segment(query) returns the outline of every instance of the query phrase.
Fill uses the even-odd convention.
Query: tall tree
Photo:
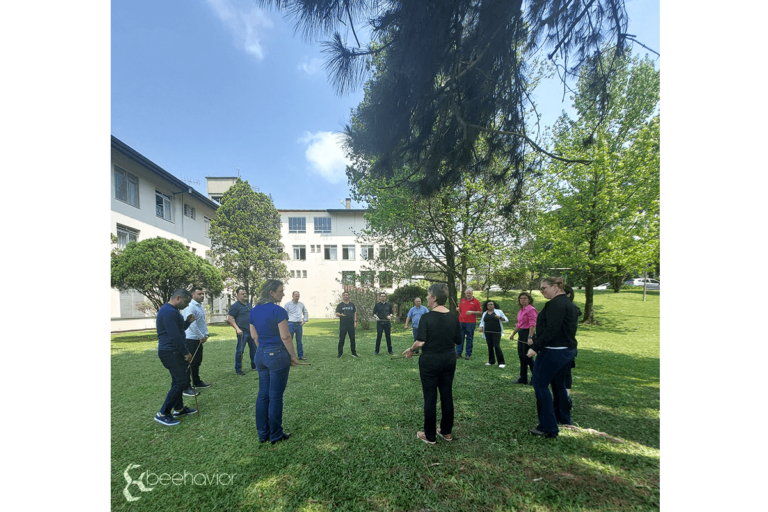
[[[228,281],[237,286],[244,286],[248,297],[252,298],[267,279],[286,279],[289,275],[284,261],[287,257],[280,241],[280,216],[271,199],[268,195],[253,190],[249,183],[238,178],[235,184],[224,193],[215,219],[210,222],[211,256]]]
[[[182,243],[175,240],[158,237],[127,244],[124,250],[111,252],[111,285],[121,290],[134,289],[146,296],[156,311],[172,298],[172,293],[179,288],[187,288],[192,285],[199,285],[207,289],[211,296],[218,296],[224,287],[220,272],[206,260],[188,251]]]
[[[590,55],[603,53],[601,43],[613,42],[616,56],[621,54],[632,37],[627,34],[627,16],[623,0],[529,0],[392,0],[264,0],[260,3],[281,9],[296,19],[296,28],[309,40],[331,36],[324,44],[330,78],[340,94],[363,84],[369,76],[376,76],[368,98],[356,114],[359,124],[347,127],[347,133],[357,148],[375,156],[369,171],[376,178],[392,179],[397,174],[399,182],[420,195],[429,195],[446,186],[458,186],[465,175],[480,175],[484,169],[496,164],[494,175],[485,174],[486,180],[509,180],[520,187],[529,162],[524,155],[531,150],[547,154],[526,131],[526,111],[530,106],[527,60],[541,44],[553,49],[548,57],[556,60],[566,75],[574,72]],[[360,23],[366,23],[372,40],[365,48],[358,39]],[[351,28],[355,43],[348,44],[337,30]],[[406,176],[397,173],[405,166],[411,170]],[[476,144],[482,136],[486,143]]]
[[[562,154],[591,160],[589,165],[571,165],[554,161],[549,167],[549,186],[545,194],[552,200],[552,211],[541,216],[539,242],[551,244],[551,250],[541,253],[541,259],[554,267],[566,267],[579,274],[584,284],[586,301],[583,322],[594,322],[593,291],[596,277],[604,273],[621,273],[643,261],[654,262],[658,252],[660,177],[660,116],[658,112],[660,75],[649,59],[622,59],[604,89],[594,89],[594,76],[602,65],[601,59],[595,59],[582,69],[573,103],[578,116],[574,121],[564,113],[554,128],[555,149]]]

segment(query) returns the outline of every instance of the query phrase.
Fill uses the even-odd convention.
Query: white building
[[[211,219],[215,218],[219,200],[225,191],[236,182],[237,177],[207,177],[207,197],[146,158],[113,136],[111,144],[111,230],[118,240],[118,247],[123,248],[130,241],[138,241],[159,236],[180,241],[198,256],[206,257],[211,244],[208,234]],[[361,272],[366,263],[387,247],[356,244],[356,233],[365,227],[364,210],[351,208],[347,199],[345,209],[309,210],[279,210],[281,218],[281,240],[289,258],[285,263],[292,277],[286,282],[286,302],[293,291],[298,290],[311,318],[334,318],[334,309],[331,305],[341,293],[342,283],[372,285],[391,293],[394,284],[387,273],[363,273],[363,283],[352,276]],[[121,292],[113,288],[111,292],[111,328],[113,332],[155,328],[154,316],[139,310],[136,306],[146,301],[144,296],[135,291]],[[234,299],[226,294],[216,299],[207,296],[206,301],[213,304],[214,314],[208,322],[225,322],[227,309]]]
[[[210,220],[214,218],[218,205],[113,136],[111,140],[111,232],[118,238],[118,247],[123,248],[130,241],[138,241],[158,236],[179,241],[196,254],[206,258],[206,251],[210,249],[208,234]],[[111,292],[111,331],[122,331],[155,328],[154,316],[139,311],[135,305],[147,300],[144,296],[134,291],[121,292],[113,288]],[[214,301],[214,310],[220,314],[208,321],[225,321],[220,312],[226,305],[226,297],[223,304],[221,299]]]
[[[354,275],[363,271],[364,284],[373,285],[388,292],[392,292],[394,283],[387,273],[373,273],[362,269],[380,250],[386,250],[386,246],[363,245],[356,243],[356,233],[365,228],[363,209],[351,209],[349,199],[344,209],[310,210],[279,210],[281,221],[281,240],[289,257],[286,265],[292,276],[285,285],[286,300],[290,300],[292,291],[298,291],[312,318],[335,318],[333,303],[342,291],[342,283],[361,285],[360,281],[354,281]]]

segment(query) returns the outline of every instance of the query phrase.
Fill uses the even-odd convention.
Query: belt
[[[301,321],[288,321],[288,323],[301,323]]]
[[[569,349],[568,348],[570,347],[544,347],[551,350]]]

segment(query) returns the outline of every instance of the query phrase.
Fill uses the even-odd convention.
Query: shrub
[[[426,306],[426,302],[427,288],[412,284],[411,284],[409,285],[401,286],[388,296],[388,301],[397,307],[397,317],[399,320],[404,322],[408,312],[413,305],[413,302],[417,297],[422,299],[422,305]]]

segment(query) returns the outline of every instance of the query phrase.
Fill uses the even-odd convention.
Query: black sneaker
[[[459,359],[461,359],[462,355],[461,357],[461,354],[456,354],[456,358]]]
[[[472,359],[470,358],[472,357],[468,355],[463,359],[468,360]]]
[[[195,388],[205,388],[210,387],[211,384],[201,381],[200,383],[195,383]]]
[[[527,385],[528,383],[528,382],[521,379],[519,379],[513,383],[516,384],[522,384]]]
[[[291,434],[287,433],[284,432],[283,436],[280,438],[274,441],[271,441],[272,446],[273,445],[281,441],[287,440],[290,438]]]
[[[154,420],[162,425],[168,426],[172,426],[177,425],[181,422],[170,415],[163,415],[158,412],[154,418]]]
[[[255,364],[252,364],[251,366],[251,370],[256,370],[256,368]]]
[[[246,375],[242,370],[237,370],[236,373],[238,375],[244,375],[242,376]]]
[[[183,396],[192,397],[199,395],[199,392],[197,392],[191,388],[189,388],[184,391],[183,392]]]
[[[374,353],[374,356],[378,356],[379,354],[378,350],[377,352],[376,350]]]
[[[559,435],[556,433],[550,433],[537,430],[539,429],[534,428],[529,431],[532,435],[533,435],[541,437],[550,438],[555,438]]]
[[[190,415],[196,413],[197,411],[196,409],[187,407],[185,405],[181,411],[177,411],[173,410],[172,414],[174,418],[181,416]]]
[[[359,357],[357,354],[352,354],[352,357],[356,358]]]
[[[390,351],[389,350],[389,355],[391,356],[395,356],[394,352]]]
[[[337,358],[341,358],[343,354],[339,354],[337,357]]]

